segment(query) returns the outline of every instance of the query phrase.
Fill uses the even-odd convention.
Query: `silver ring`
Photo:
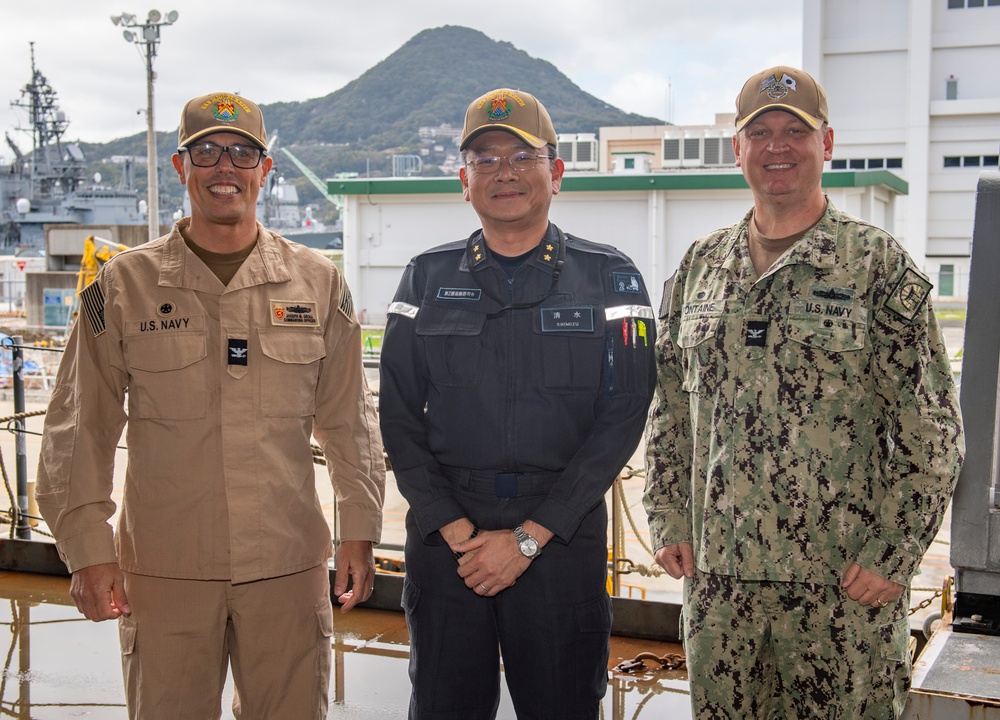
[[[484,593],[488,593],[488,589],[481,581],[480,586],[484,591]]]

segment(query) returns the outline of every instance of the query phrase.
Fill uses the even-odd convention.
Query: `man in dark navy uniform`
[[[612,607],[607,592],[607,513],[604,496],[639,442],[654,388],[654,318],[641,276],[631,261],[616,249],[568,235],[548,221],[549,206],[560,188],[565,165],[556,155],[557,137],[546,109],[529,93],[499,88],[475,100],[468,108],[461,141],[463,191],[483,225],[467,239],[431,249],[409,262],[390,308],[382,352],[380,413],[382,432],[400,490],[408,502],[404,605],[411,636],[411,720],[435,718],[488,719],[495,717],[500,696],[500,656],[518,719],[597,718],[606,683]]]

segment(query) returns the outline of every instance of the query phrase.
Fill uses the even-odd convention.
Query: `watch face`
[[[529,537],[519,542],[519,546],[520,552],[527,557],[532,557],[537,553],[538,549],[537,541]]]

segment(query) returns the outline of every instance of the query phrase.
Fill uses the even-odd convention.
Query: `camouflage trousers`
[[[880,609],[862,606],[851,600],[839,586],[767,581],[749,581],[697,571],[693,579],[685,579],[683,634],[691,692],[693,716],[697,720],[804,720],[812,718],[827,720],[893,720],[901,714],[910,685],[908,590],[897,602]]]

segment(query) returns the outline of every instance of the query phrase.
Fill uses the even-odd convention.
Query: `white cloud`
[[[706,3],[683,0],[510,0],[484,14],[482,6],[462,0],[369,0],[365,2],[302,0],[234,5],[200,0],[171,0],[157,9],[179,11],[177,24],[163,27],[155,69],[156,128],[161,131],[176,128],[179,109],[189,97],[216,90],[239,90],[261,103],[304,100],[332,93],[384,59],[423,29],[451,25],[472,27],[554,65],[582,89],[626,111],[661,117],[668,111],[666,88],[670,82],[674,122],[710,123],[716,112],[728,112],[744,78],[771,64],[801,62],[801,0],[760,0],[750,3],[727,0]],[[145,64],[136,47],[127,43],[109,18],[128,10],[143,18],[149,6],[130,7],[119,0],[47,0],[43,3],[4,3],[5,60],[0,69],[0,131],[8,131],[25,118],[6,102],[17,98],[30,73],[29,41],[34,41],[37,68],[46,75],[71,123],[67,138],[99,142],[145,131]],[[29,136],[11,133],[20,144],[31,145]]]

